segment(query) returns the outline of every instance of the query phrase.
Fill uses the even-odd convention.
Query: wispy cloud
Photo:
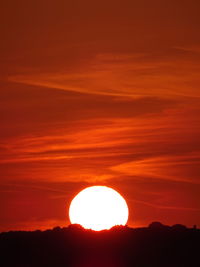
[[[155,96],[163,98],[200,97],[199,90],[200,81],[199,74],[200,69],[197,58],[192,57],[186,53],[180,57],[179,52],[175,48],[167,51],[168,57],[164,56],[162,53],[148,54],[104,54],[96,55],[87,65],[83,65],[83,68],[79,67],[79,70],[71,72],[62,69],[57,72],[45,73],[47,72],[33,74],[28,72],[22,75],[9,76],[10,81],[32,85],[77,92],[81,93],[106,95],[135,98],[140,97],[150,97]],[[185,51],[184,49],[180,48],[180,50]]]
[[[200,162],[200,152],[191,153],[184,155],[185,154],[177,155],[167,155],[165,156],[161,155],[157,157],[152,157],[133,161],[121,164],[117,166],[112,167],[112,170],[129,175],[139,177],[147,177],[150,179],[164,179],[178,181],[182,182],[200,183],[199,178],[200,168],[199,170]],[[189,175],[192,174],[192,177]]]

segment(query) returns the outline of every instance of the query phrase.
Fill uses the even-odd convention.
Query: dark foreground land
[[[196,267],[200,267],[200,230],[194,229],[188,229],[181,225],[177,225],[172,227],[164,226],[159,223],[153,223],[147,228],[142,228],[134,229],[126,227],[115,227],[108,231],[96,232],[82,229],[79,225],[72,225],[66,228],[62,228],[57,227],[52,230],[28,232],[9,232],[0,234],[0,267],[12,266],[23,267],[62,267],[66,266],[81,267],[100,267],[115,267],[127,266],[140,267]]]

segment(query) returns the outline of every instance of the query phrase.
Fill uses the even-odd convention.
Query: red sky
[[[43,1],[4,1],[1,7],[0,22],[0,69],[0,152],[0,231],[19,229],[44,229],[58,225],[69,225],[68,212],[69,204],[75,194],[85,187],[91,185],[108,185],[119,191],[127,200],[130,211],[129,226],[147,225],[153,221],[160,221],[166,224],[182,223],[188,226],[195,224],[200,225],[200,61],[200,1],[168,1],[149,0],[131,1]]]

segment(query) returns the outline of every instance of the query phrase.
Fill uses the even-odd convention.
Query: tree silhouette
[[[1,253],[0,262],[0,266],[5,267],[55,267],[62,266],[85,267],[111,266],[122,267],[126,266],[143,267],[193,267],[200,266],[199,252],[200,230],[195,228],[189,229],[182,225],[166,226],[158,222],[154,222],[146,228],[142,228],[134,229],[127,226],[116,226],[111,229],[98,232],[90,230],[85,230],[79,225],[72,225],[64,228],[56,227],[51,230],[27,232],[23,231],[2,233],[0,235],[0,249]]]

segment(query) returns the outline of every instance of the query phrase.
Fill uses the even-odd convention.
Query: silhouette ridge
[[[199,250],[200,238],[200,231],[196,226],[192,228],[186,228],[184,225],[178,224],[171,226],[166,226],[159,222],[152,222],[149,227],[137,228],[131,228],[127,226],[116,226],[110,229],[97,232],[90,230],[86,230],[79,225],[71,225],[63,228],[57,227],[43,231],[38,230],[34,231],[13,231],[0,233],[0,246],[1,256],[0,265],[3,267],[50,267],[67,266],[80,267],[100,266],[121,267],[125,266],[144,267],[191,267],[200,266]]]

